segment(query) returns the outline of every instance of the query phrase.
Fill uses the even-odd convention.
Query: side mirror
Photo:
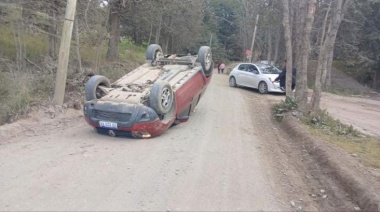
[[[253,70],[254,75],[255,74],[259,74],[259,71],[257,70]]]

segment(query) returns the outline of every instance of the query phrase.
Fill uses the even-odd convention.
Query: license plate
[[[103,121],[99,121],[100,128],[101,127],[106,128],[117,129],[117,123]]]

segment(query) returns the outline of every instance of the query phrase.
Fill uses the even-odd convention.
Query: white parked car
[[[249,87],[257,89],[262,94],[270,92],[285,93],[280,87],[279,82],[273,82],[278,76],[282,71],[272,65],[265,64],[259,63],[241,63],[232,69],[229,75],[229,83],[231,87],[235,87],[240,86]]]

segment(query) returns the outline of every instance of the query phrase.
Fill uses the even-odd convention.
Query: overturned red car
[[[152,44],[147,48],[146,55],[147,62],[124,76],[112,84],[105,76],[96,75],[90,78],[85,85],[85,91],[86,101],[84,105],[84,113],[87,123],[96,128],[97,132],[114,136],[128,136],[138,138],[147,138],[159,135],[165,131],[172,125],[187,121],[191,112],[196,106],[205,92],[212,76],[213,66],[211,49],[207,46],[200,47],[197,55],[164,55],[160,46],[156,44]]]

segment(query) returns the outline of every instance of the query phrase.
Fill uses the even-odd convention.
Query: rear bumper
[[[96,128],[99,133],[104,134],[108,134],[112,136],[123,136],[145,138],[157,136],[169,128],[171,123],[162,123],[155,111],[149,107],[142,105],[135,105],[124,103],[119,103],[95,100],[84,103],[84,115],[87,123]]]

